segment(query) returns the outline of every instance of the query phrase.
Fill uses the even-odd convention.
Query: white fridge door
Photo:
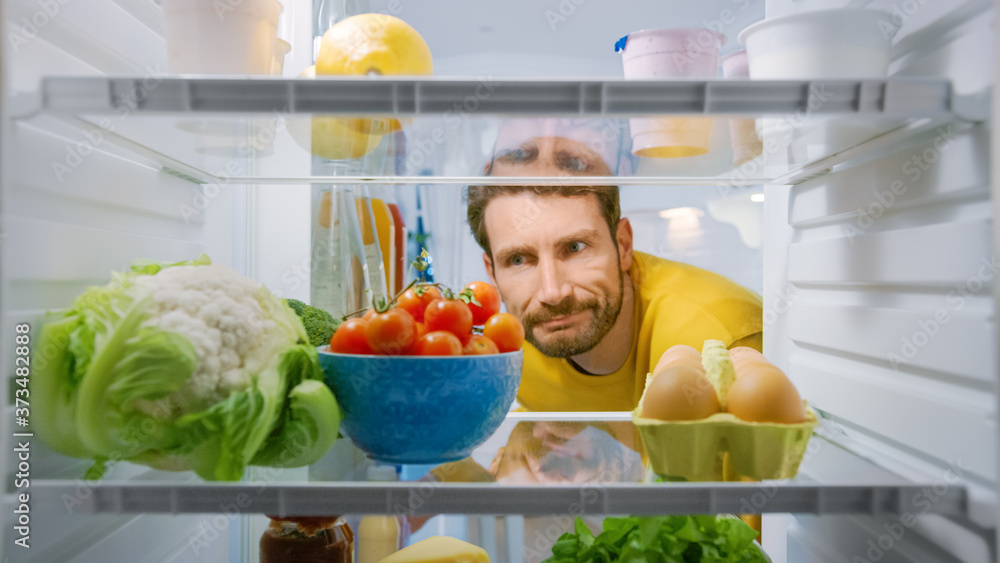
[[[765,354],[785,368],[808,401],[825,415],[824,439],[816,441],[812,455],[822,456],[824,448],[847,447],[899,474],[938,483],[916,502],[929,508],[944,490],[959,481],[967,485],[971,495],[968,520],[952,521],[917,513],[882,519],[846,517],[766,518],[764,529],[765,545],[778,561],[995,561],[997,461],[997,346],[994,289],[1000,266],[994,248],[990,124],[957,122],[927,123],[896,142],[879,144],[794,186],[767,186],[765,204]],[[914,2],[851,2],[889,10],[899,28],[891,73],[951,78],[956,94],[982,93],[993,84],[994,10],[991,2]],[[769,16],[779,9],[809,8],[798,3],[774,1],[768,4]],[[842,478],[849,468],[829,467],[829,476]]]

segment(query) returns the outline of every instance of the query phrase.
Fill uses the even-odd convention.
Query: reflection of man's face
[[[623,292],[623,272],[628,266],[621,260],[618,243],[611,235],[595,194],[577,197],[537,196],[528,192],[496,197],[486,206],[485,223],[492,252],[492,275],[508,311],[520,319],[525,328],[526,339],[545,355],[552,357],[571,357],[591,350],[608,334],[617,319],[622,306]]]
[[[503,151],[494,158],[488,174],[494,176],[560,176],[564,175],[583,176],[610,176],[614,174],[599,154],[581,142],[563,137],[536,137],[525,141],[517,147]]]
[[[501,449],[490,470],[501,483],[520,484],[544,482],[572,482],[579,483],[591,481],[616,482],[630,482],[641,478],[643,465],[639,455],[612,435],[608,424],[565,421],[541,422],[521,422],[512,432],[506,447]]]

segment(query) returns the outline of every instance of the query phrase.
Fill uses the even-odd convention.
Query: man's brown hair
[[[584,197],[592,194],[596,196],[603,216],[614,241],[621,216],[618,186],[468,186],[467,197],[467,216],[469,225],[477,242],[492,260],[493,257],[485,225],[485,212],[488,203],[499,196],[514,195],[527,192],[537,196]]]

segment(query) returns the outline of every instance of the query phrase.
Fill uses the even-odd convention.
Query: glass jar
[[[260,563],[352,563],[354,559],[354,533],[341,516],[332,517],[271,517],[271,522],[259,541]]]

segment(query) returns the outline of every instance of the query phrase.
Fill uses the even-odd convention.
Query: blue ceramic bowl
[[[343,412],[341,429],[361,449],[375,460],[398,464],[432,464],[466,458],[500,426],[515,398],[521,377],[523,358],[522,352],[472,356],[439,357],[355,355],[331,353],[325,345],[319,348],[319,361],[325,373],[325,381],[333,391]]]

